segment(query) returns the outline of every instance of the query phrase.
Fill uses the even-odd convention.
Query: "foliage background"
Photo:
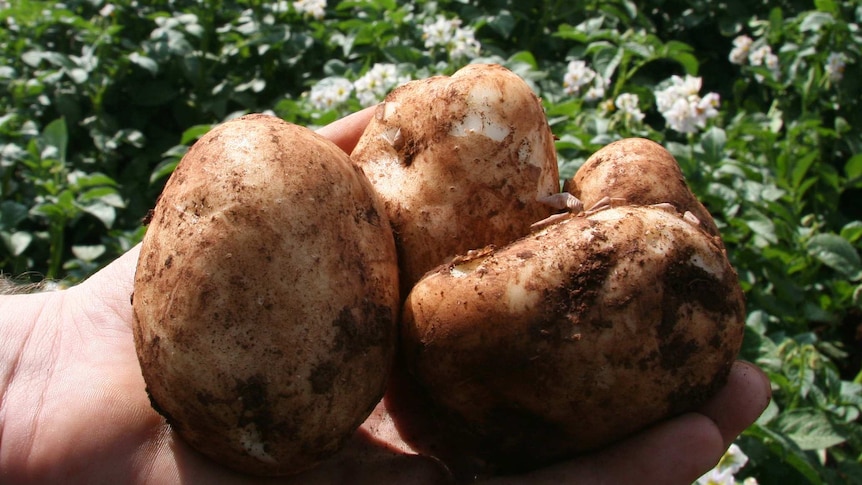
[[[23,280],[46,278],[73,285],[135,244],[143,235],[141,221],[153,204],[170,172],[190,144],[216,123],[247,112],[270,111],[290,121],[311,126],[322,125],[363,106],[358,87],[323,106],[316,97],[331,80],[344,79],[355,84],[382,62],[396,67],[399,80],[451,73],[470,60],[501,62],[528,80],[543,100],[558,143],[561,173],[569,176],[593,151],[616,138],[642,135],[664,144],[678,158],[692,188],[716,217],[749,302],[744,357],[764,367],[773,382],[774,400],[765,415],[736,442],[750,459],[734,479],[755,478],[760,483],[862,483],[862,453],[860,347],[862,339],[862,204],[862,138],[859,106],[862,8],[857,2],[817,1],[584,1],[329,1],[319,17],[306,8],[311,2],[236,0],[180,0],[128,1],[76,0],[66,2],[0,1],[0,205],[0,271]],[[691,133],[678,133],[658,107],[657,95],[672,75],[700,77],[703,91],[720,96],[717,113]],[[459,19],[475,49],[459,53],[452,45],[434,44],[424,28],[440,19]],[[593,100],[564,81],[578,59],[605,81],[602,95]],[[731,62],[734,40],[744,34],[753,40],[752,49],[767,46],[773,63]],[[634,112],[613,105],[624,92],[638,95]]]

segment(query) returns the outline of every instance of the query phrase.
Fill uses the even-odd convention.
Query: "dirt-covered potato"
[[[394,354],[398,307],[397,257],[390,226],[366,179],[338,147],[311,131],[269,116],[251,115],[215,127],[191,148],[168,182],[151,219],[138,262],[133,299],[135,344],[152,404],[190,445],[221,463],[249,473],[268,475],[290,474],[306,469],[336,451],[355,431],[382,396]]]
[[[583,199],[583,207],[602,206],[569,216],[509,245],[465,255],[428,273],[412,289],[405,302],[402,317],[402,350],[405,365],[432,404],[443,425],[465,437],[494,472],[526,470],[614,442],[662,419],[692,410],[710,397],[723,385],[740,348],[744,329],[744,297],[713,220],[688,189],[674,159],[658,145],[644,140],[627,140],[608,146],[587,161],[567,187]],[[599,204],[606,197],[615,202]]]
[[[564,188],[580,199],[585,207],[592,207],[603,198],[622,199],[621,204],[630,205],[648,205],[662,203],[671,204],[681,213],[689,212],[701,222],[703,228],[716,237],[719,232],[710,214],[690,190],[676,160],[664,147],[653,141],[641,138],[627,138],[610,143],[593,154],[578,170],[572,179],[566,183]]]
[[[744,316],[743,295],[719,242],[676,213],[652,207],[623,207],[604,210],[586,217],[573,217],[499,250],[442,267],[424,277],[409,294],[403,317],[404,355],[412,373],[444,414],[479,436],[480,448],[489,460],[508,470],[529,468],[610,443],[659,420],[694,408],[721,387],[741,344]]]
[[[560,191],[554,142],[540,100],[520,77],[500,65],[467,65],[450,77],[438,76],[405,84],[391,92],[379,107],[351,156],[367,175],[381,198],[394,229],[399,252],[402,286],[406,291],[427,271],[458,254],[487,245],[502,245],[529,233],[530,224],[551,214],[553,210],[538,199]]]

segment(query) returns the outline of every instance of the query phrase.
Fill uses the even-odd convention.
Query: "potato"
[[[669,152],[656,142],[641,138],[627,138],[610,143],[593,154],[578,170],[571,180],[564,187],[581,200],[585,207],[591,207],[605,197],[613,199],[622,199],[626,205],[649,205],[663,203],[671,204],[681,213],[690,212],[711,235],[718,236],[719,232],[709,212],[689,189],[677,162]]]
[[[714,223],[705,210],[694,219],[673,206],[680,203],[688,212],[700,208],[689,191],[680,177],[671,177],[673,158],[656,145],[640,140],[608,147],[576,174],[574,191],[587,199],[585,206],[607,194],[637,202],[568,218],[506,246],[459,258],[428,273],[412,289],[405,302],[402,317],[402,350],[405,365],[450,429],[469,432],[478,453],[490,463],[492,473],[526,470],[609,444],[662,419],[695,409],[722,386],[741,345],[744,328],[744,297],[719,237],[711,233]],[[591,186],[590,174],[603,171],[602,161],[610,161],[621,176],[601,175],[604,185]],[[644,189],[667,182],[672,185],[639,199],[638,193],[620,188],[619,183]],[[614,151],[621,146],[633,152]],[[651,205],[667,200],[672,204]]]
[[[190,445],[217,461],[244,472],[263,475],[285,475],[307,469],[339,449],[365,419],[382,396],[394,355],[399,303],[396,252],[390,226],[366,179],[338,147],[311,131],[270,116],[251,115],[221,124],[202,137],[189,151],[170,178],[155,209],[138,261],[133,299],[135,345],[152,404]]]
[[[537,200],[559,191],[559,177],[553,139],[539,99],[522,79],[501,65],[467,65],[450,77],[440,76],[408,83],[392,91],[380,106],[351,156],[367,175],[383,203],[394,229],[399,253],[402,284],[405,293],[428,270],[461,253],[488,245],[502,245],[529,233],[530,224],[551,214],[552,209]]]

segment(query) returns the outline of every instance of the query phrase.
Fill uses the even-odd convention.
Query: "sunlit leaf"
[[[809,254],[816,258],[824,264],[840,273],[845,275],[854,280],[862,279],[862,260],[854,247],[845,239],[836,234],[827,233],[816,235],[809,240],[807,247]]]

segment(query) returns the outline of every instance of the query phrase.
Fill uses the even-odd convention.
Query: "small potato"
[[[722,386],[740,347],[744,328],[744,297],[719,240],[673,211],[650,207],[619,207],[565,220],[499,249],[436,268],[415,285],[404,304],[402,340],[405,364],[451,428],[471,431],[479,451],[497,472],[526,470],[608,444],[664,418],[694,409]]]
[[[191,148],[168,182],[155,209],[138,261],[133,299],[135,344],[151,403],[190,445],[219,462],[244,472],[262,475],[286,475],[307,469],[338,450],[366,418],[382,396],[394,355],[398,306],[397,258],[390,225],[364,175],[337,146],[311,131],[270,116],[250,115],[215,127]]]
[[[688,212],[698,220],[704,229],[714,236],[718,236],[719,232],[710,214],[690,190],[676,160],[666,149],[656,142],[641,138],[627,138],[610,143],[593,154],[578,170],[572,179],[565,184],[565,188],[582,201],[584,207],[592,207],[603,198],[620,199],[624,205],[670,204],[681,214]]]
[[[554,211],[538,199],[560,191],[554,141],[539,99],[522,79],[501,65],[467,65],[450,77],[438,76],[404,85],[391,92],[377,110],[351,157],[365,172],[381,199],[395,231],[404,293],[427,271],[459,254],[488,245],[502,245],[529,233],[531,223],[550,215]]]

